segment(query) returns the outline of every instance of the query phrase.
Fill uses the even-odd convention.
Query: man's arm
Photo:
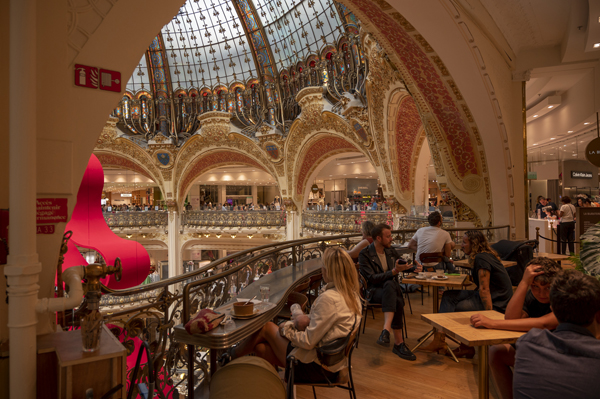
[[[533,282],[535,277],[543,273],[541,266],[537,265],[530,265],[525,270],[523,277],[509,302],[506,309],[505,315],[505,319],[520,319],[527,316],[523,309],[523,305],[529,288]]]
[[[554,314],[550,313],[538,318],[529,318],[529,317],[518,319],[492,320],[480,314],[471,315],[471,324],[477,328],[485,328],[505,330],[526,332],[534,328],[555,330],[559,323]]]
[[[412,250],[417,251],[418,247],[418,244],[416,240],[412,239],[411,239],[408,245],[408,248]]]
[[[478,271],[479,281],[479,285],[480,297],[482,301],[485,310],[493,310],[493,306],[492,302],[491,293],[489,286],[490,280],[490,270],[481,269]]]
[[[359,254],[359,259],[360,273],[364,276],[367,281],[369,285],[374,284],[380,285],[381,284],[397,275],[398,273],[394,271],[396,269],[392,269],[382,273],[376,273],[375,265],[371,261],[367,253],[366,249]]]
[[[446,243],[444,246],[443,253],[444,251],[444,256],[449,257],[451,257],[452,253],[452,249],[453,249],[455,245],[454,242],[449,242],[451,243]]]

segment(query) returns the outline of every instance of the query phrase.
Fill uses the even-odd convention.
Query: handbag
[[[201,310],[187,322],[185,326],[185,330],[190,334],[196,334],[208,332],[218,326],[225,316],[225,314],[217,313],[210,309],[206,308]]]
[[[349,334],[345,337],[338,338],[328,343],[322,345],[316,348],[317,354],[318,359],[322,366],[332,366],[340,362],[345,358],[346,354],[345,350],[347,346],[351,336],[356,324],[357,317],[355,316],[354,324],[351,329]]]

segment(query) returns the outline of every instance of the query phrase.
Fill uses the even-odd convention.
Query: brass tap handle
[[[116,281],[120,281],[122,277],[122,267],[120,258],[117,257],[115,260],[115,263],[112,269],[112,273],[114,273]]]

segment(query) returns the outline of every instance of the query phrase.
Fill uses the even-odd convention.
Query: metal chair
[[[361,326],[355,326],[345,350],[345,354],[348,360],[348,366],[340,371],[339,372],[336,381],[329,381],[321,383],[304,382],[296,378],[295,373],[295,367],[298,362],[294,356],[288,356],[285,373],[285,379],[287,383],[287,399],[294,399],[294,385],[308,385],[312,386],[313,394],[315,399],[317,399],[315,387],[333,388],[338,387],[349,391],[350,399],[356,399],[355,387],[353,382],[352,373],[352,366],[351,364],[352,354],[357,342],[357,336]]]
[[[372,303],[368,301],[366,296],[367,290],[367,282],[365,278],[359,273],[360,291],[360,297],[364,300],[363,305],[363,320],[364,320],[362,333],[364,334],[365,332],[367,320],[367,315],[369,308],[372,312],[373,319],[375,319],[374,314],[374,309],[377,308],[381,309],[383,305],[376,303]],[[407,332],[406,321],[406,317],[403,311],[403,321],[404,327],[402,330],[402,334],[403,338],[408,338]]]

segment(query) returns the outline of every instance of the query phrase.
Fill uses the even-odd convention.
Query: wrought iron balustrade
[[[112,290],[105,288],[100,307],[106,322],[114,326],[112,330],[130,352],[134,350],[134,338],[142,338],[151,342],[152,358],[155,368],[158,397],[170,397],[172,391],[177,390],[183,393],[187,390],[188,379],[186,375],[189,359],[194,357],[194,388],[198,386],[210,370],[210,349],[195,347],[190,355],[184,345],[174,341],[174,327],[185,322],[201,308],[217,308],[226,303],[245,287],[257,281],[265,274],[287,267],[297,267],[303,261],[321,257],[327,247],[341,245],[350,250],[360,239],[360,234],[349,234],[320,238],[314,238],[269,244],[240,252],[212,262],[194,271],[161,281],[124,290]],[[484,232],[490,241],[510,238],[510,226],[478,228]],[[392,231],[394,244],[406,244],[417,229],[406,229]],[[460,242],[465,231],[474,228],[449,228],[449,232],[454,240]],[[457,246],[456,258],[463,256]],[[342,212],[330,212],[339,216]]]
[[[246,228],[250,229],[255,228],[276,228],[285,227],[286,223],[286,211],[214,211],[202,210],[204,211],[187,211],[183,213],[182,220],[182,225],[189,227],[220,228]]]
[[[429,223],[426,216],[418,217],[420,216],[403,216],[399,218],[399,226],[393,226],[402,229],[416,229],[429,226]],[[453,228],[455,225],[454,218],[444,217],[442,223],[442,228],[447,229]]]
[[[315,234],[324,233],[359,233],[361,230],[361,225],[363,221],[370,221],[375,224],[391,222],[391,215],[386,211],[313,211],[307,210],[302,213],[302,222],[303,228]]]
[[[124,211],[122,212],[107,212],[103,213],[107,225],[112,228],[131,228],[154,227],[166,227],[168,223],[168,212],[164,211]]]

